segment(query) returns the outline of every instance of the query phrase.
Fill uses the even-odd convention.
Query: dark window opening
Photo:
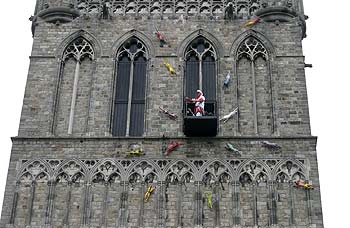
[[[117,56],[116,87],[114,111],[112,132],[113,136],[142,136],[144,132],[145,95],[147,63],[147,52],[144,44],[134,37],[126,41],[120,49]]]

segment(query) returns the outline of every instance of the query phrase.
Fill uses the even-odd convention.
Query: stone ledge
[[[227,139],[234,140],[261,140],[268,139],[273,140],[271,139],[278,140],[317,140],[317,136],[258,136],[260,137],[254,136],[234,136],[230,137],[230,136],[207,137],[159,137],[154,136],[148,137],[109,137],[111,136],[103,137],[28,137],[16,136],[11,138],[12,141],[35,140],[41,141],[54,140],[70,140],[75,141],[82,140],[86,141],[115,140],[167,140],[171,139],[178,140],[229,140]]]
[[[66,23],[70,22],[77,17],[80,16],[80,12],[77,10],[71,8],[65,7],[56,7],[52,8],[49,8],[42,11],[38,13],[38,16],[46,22],[51,23],[58,23],[56,22],[62,23]]]
[[[261,9],[256,12],[256,15],[261,18],[266,22],[273,22],[277,21],[282,22],[290,22],[291,19],[297,17],[298,15],[298,13],[291,9],[286,7],[270,7],[262,9]]]

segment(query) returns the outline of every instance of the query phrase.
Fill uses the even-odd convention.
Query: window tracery
[[[112,134],[115,136],[143,136],[144,128],[145,93],[147,68],[148,54],[146,47],[140,40],[135,37],[132,37],[125,42],[121,47],[118,52],[116,60],[116,65],[117,69],[116,74],[116,84],[115,103],[113,121]]]
[[[206,111],[215,114],[216,91],[217,61],[217,54],[215,49],[213,45],[203,36],[199,36],[190,43],[187,48],[185,52],[185,81],[184,85],[185,89],[185,97],[196,97],[196,92],[198,89],[202,90],[204,95],[206,99]]]
[[[268,176],[268,180],[275,180],[279,176],[283,176],[289,180],[304,180],[308,177],[304,163],[304,160],[282,159],[255,160],[243,159],[220,160],[213,162],[209,160],[179,160],[172,164],[168,164],[170,160],[163,159],[155,160],[149,159],[133,160],[125,159],[81,160],[80,162],[75,160],[59,160],[51,159],[44,162],[33,160],[26,161],[21,168],[16,180],[20,180],[23,177],[28,176],[30,180],[46,176],[44,180],[49,182],[49,179],[57,180],[79,182],[83,181],[90,182],[97,174],[102,175],[103,179],[107,180],[116,174],[121,181],[125,181],[130,179],[135,174],[140,177],[135,178],[141,181],[145,181],[153,175],[154,180],[165,181],[171,175],[180,182],[187,179],[188,174],[193,181],[201,181],[203,176],[210,173],[216,182],[224,175],[229,174],[233,178],[230,180],[239,180],[243,176],[248,175],[252,181],[263,180]]]
[[[265,59],[266,60],[268,60],[268,53],[266,49],[263,44],[256,39],[252,37],[251,37],[247,39],[243,42],[243,43],[238,50],[238,52],[237,57],[239,61],[242,58],[246,58],[252,61],[256,60],[259,57],[261,57]]]
[[[92,61],[94,58],[94,51],[92,46],[88,41],[83,38],[79,38],[77,39],[69,45],[63,55],[63,61],[65,61],[70,58],[73,57],[76,61],[80,62],[81,61],[86,57],[91,59]]]

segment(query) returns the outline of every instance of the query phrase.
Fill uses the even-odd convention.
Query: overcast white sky
[[[304,0],[305,14],[311,18],[307,21],[308,28],[307,32],[308,36],[303,42],[304,52],[306,63],[312,63],[314,67],[306,70],[307,86],[308,90],[312,132],[313,136],[318,136],[318,146],[317,146],[325,227],[348,227],[348,207],[350,203],[350,197],[348,173],[350,173],[349,149],[350,107],[350,63],[349,15],[350,2],[346,0],[318,1]],[[32,43],[29,18],[34,10],[35,0],[23,0],[21,1],[2,1],[0,11],[0,135],[0,206],[2,201],[12,143],[10,137],[17,135],[21,109],[27,74]]]

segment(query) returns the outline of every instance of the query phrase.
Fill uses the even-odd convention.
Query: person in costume
[[[205,97],[204,96],[202,91],[201,90],[197,90],[197,94],[196,98],[190,99],[191,98],[186,98],[186,101],[189,102],[195,103],[194,114],[196,116],[203,116],[204,114]]]

